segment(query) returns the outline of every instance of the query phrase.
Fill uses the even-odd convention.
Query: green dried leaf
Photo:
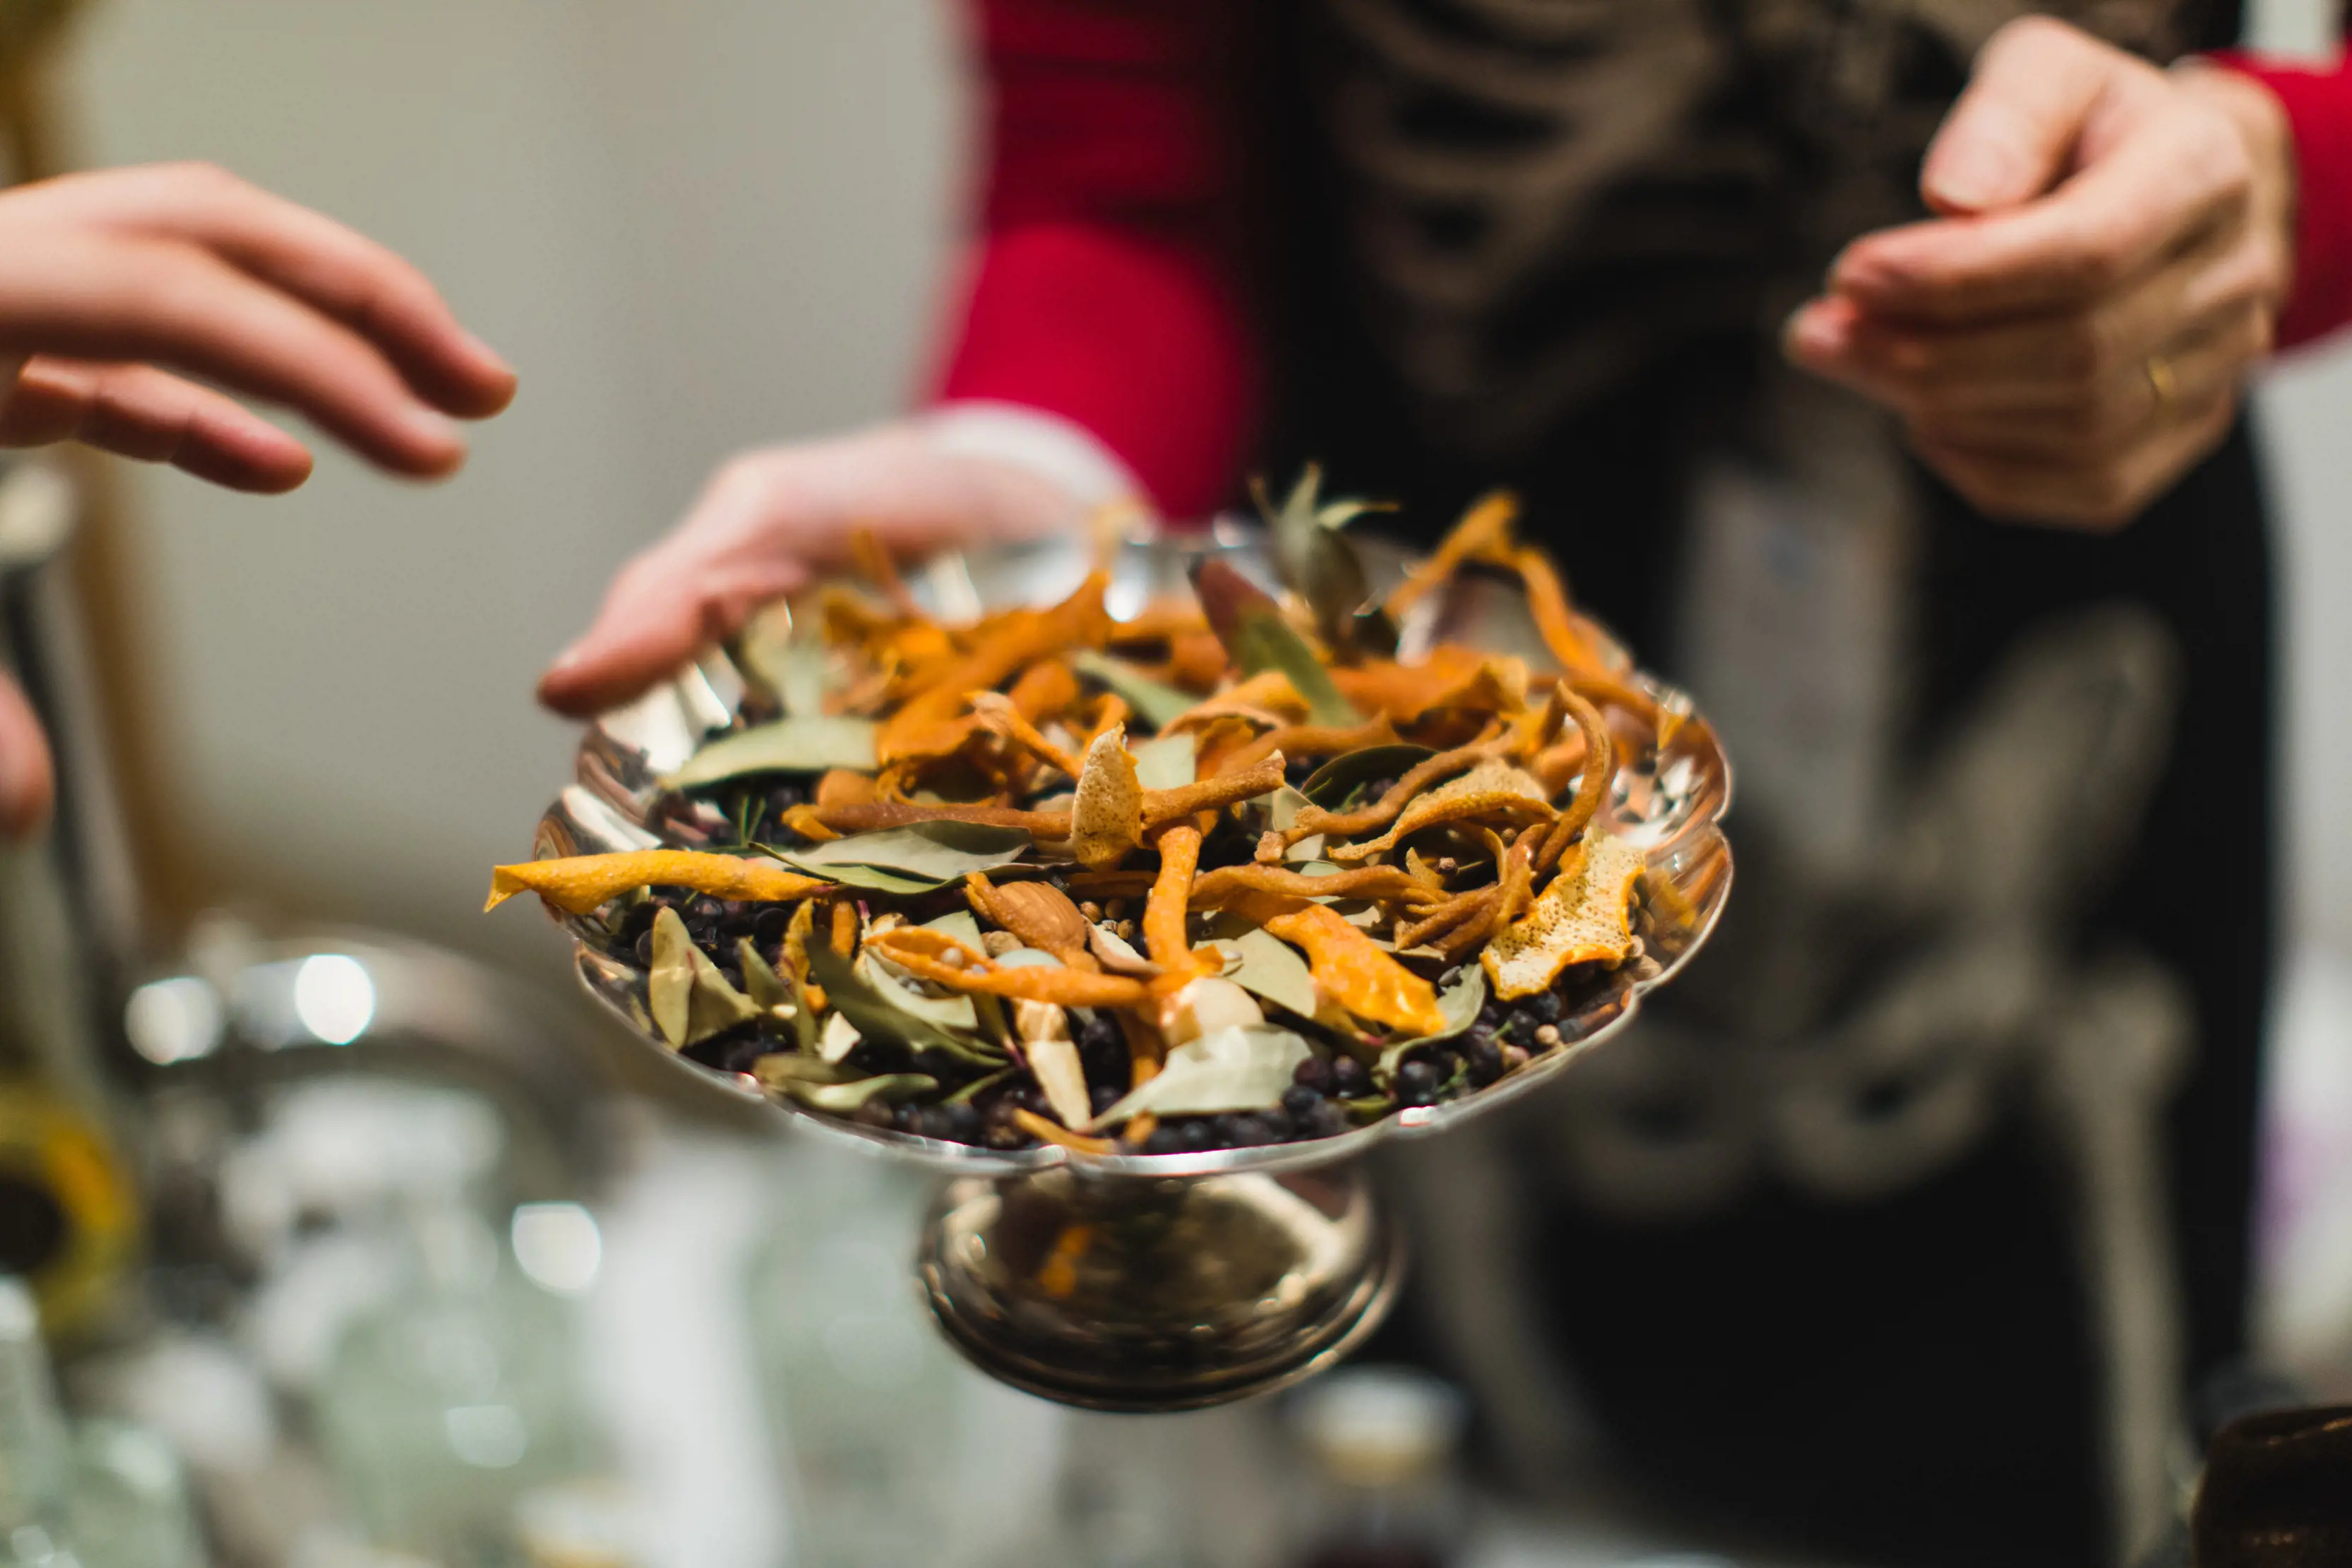
[[[1277,613],[1270,610],[1244,609],[1238,619],[1235,643],[1228,649],[1244,675],[1254,675],[1269,669],[1280,671],[1307,705],[1312,723],[1338,727],[1361,723],[1361,715],[1339,692],[1318,654]]]
[[[1098,1127],[1120,1124],[1148,1111],[1159,1114],[1202,1114],[1261,1110],[1279,1105],[1282,1093],[1291,1085],[1297,1064],[1313,1054],[1306,1040],[1294,1032],[1266,1024],[1213,1030],[1170,1051],[1159,1073],[1127,1095],[1090,1124]]]
[[[946,1029],[967,1031],[977,1030],[979,1020],[971,997],[960,994],[933,998],[918,988],[910,975],[870,951],[862,951],[856,960],[857,973],[879,996],[901,1010]]]
[[[878,725],[871,719],[840,716],[793,715],[773,722],[728,735],[702,747],[676,772],[663,779],[665,787],[676,789],[702,786],[754,774],[773,772],[820,773],[835,768],[871,771],[876,768]]]
[[[654,961],[648,982],[648,1004],[657,1028],[674,1048],[687,1047],[758,1016],[759,1009],[731,984],[696,944],[674,908],[666,907],[657,915],[654,927]]]
[[[847,1069],[809,1054],[777,1051],[758,1058],[751,1066],[751,1074],[769,1089],[782,1091],[791,1082],[827,1084],[848,1082],[854,1076]]]
[[[793,989],[786,981],[760,954],[755,943],[749,936],[738,939],[739,966],[744,975],[744,990],[752,1002],[764,1015],[776,1016],[777,1008],[792,1009],[797,1006]]]
[[[854,835],[803,849],[767,851],[790,866],[838,883],[895,893],[927,892],[961,880],[971,871],[992,871],[1017,863],[1033,841],[1023,830],[938,820]]]
[[[1318,992],[1307,964],[1291,946],[1261,929],[1247,926],[1232,936],[1216,938],[1212,944],[1222,952],[1230,951],[1238,966],[1229,966],[1223,976],[1261,998],[1309,1019],[1317,1012]]]
[[[1198,703],[1198,699],[1178,688],[1154,679],[1128,663],[1094,650],[1080,650],[1069,657],[1074,672],[1102,685],[1122,698],[1138,716],[1156,730],[1163,729]]]
[[[926,1074],[899,1073],[828,1084],[787,1079],[782,1087],[792,1097],[816,1109],[837,1113],[854,1111],[875,1098],[895,1104],[931,1092],[938,1088],[937,1079]]]
[[[1398,778],[1436,753],[1427,747],[1402,743],[1368,747],[1334,758],[1310,776],[1300,789],[1313,802],[1328,810],[1338,810],[1361,786],[1384,778]]]
[[[909,992],[882,987],[870,978],[876,972],[862,962],[856,967],[835,953],[828,944],[812,943],[808,951],[811,979],[824,990],[830,1009],[866,1039],[902,1045],[916,1051],[938,1051],[965,1061],[994,1065],[1002,1057],[906,1005]],[[832,1044],[829,1039],[820,1049],[829,1053]]]
[[[968,909],[956,909],[923,924],[924,928],[940,932],[976,950],[983,950],[982,936],[977,921]]]
[[[950,1106],[970,1103],[981,1092],[1012,1077],[1017,1069],[1010,1065],[967,1083],[944,1099],[940,1103]]]
[[[824,653],[821,641],[814,635],[795,637],[792,612],[783,601],[776,601],[754,612],[735,640],[730,651],[737,665],[775,697],[788,714],[821,713],[824,670]]]
[[[1373,651],[1393,652],[1392,632],[1386,650],[1379,650],[1379,629],[1385,617],[1368,622],[1362,614],[1370,597],[1367,578],[1356,550],[1339,530],[1359,515],[1393,508],[1359,499],[1319,503],[1320,469],[1309,464],[1278,508],[1272,505],[1262,482],[1253,480],[1253,493],[1268,526],[1276,569],[1285,584],[1307,605],[1326,642],[1343,657],[1351,660],[1366,651],[1364,632],[1370,632]]]
[[[1373,1070],[1374,1081],[1384,1088],[1393,1085],[1394,1076],[1407,1053],[1415,1048],[1459,1037],[1472,1027],[1487,998],[1488,989],[1483,968],[1474,962],[1462,965],[1454,981],[1438,993],[1437,1004],[1447,1023],[1443,1030],[1410,1040],[1393,1041],[1386,1045]]]
[[[1139,783],[1146,789],[1177,789],[1195,782],[1197,765],[1195,737],[1189,733],[1162,737],[1129,745],[1129,752],[1135,760]]]
[[[862,1036],[845,1014],[837,1010],[828,1013],[818,1042],[817,1054],[824,1062],[840,1063],[860,1043]]]

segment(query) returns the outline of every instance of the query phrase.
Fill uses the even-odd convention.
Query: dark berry
[[[1121,1092],[1107,1084],[1097,1084],[1089,1090],[1089,1102],[1092,1112],[1098,1116],[1108,1111],[1122,1096]]]
[[[1490,1030],[1499,1030],[1504,1020],[1504,1011],[1496,1002],[1489,1001],[1482,1006],[1475,1021],[1479,1025]]]
[[[1076,1041],[1082,1051],[1094,1053],[1108,1052],[1121,1047],[1123,1042],[1118,1027],[1108,1012],[1092,1011],[1085,1014],[1078,1029]]]
[[[1469,1081],[1474,1086],[1484,1087],[1496,1081],[1504,1073],[1500,1049],[1491,1035],[1484,1036],[1473,1035],[1469,1040],[1465,1054]]]
[[[1557,1023],[1561,1014],[1561,1000],[1555,993],[1545,991],[1531,998],[1524,1005],[1527,1011],[1532,1015],[1536,1024]]]
[[[1325,1101],[1316,1108],[1304,1131],[1304,1135],[1315,1137],[1326,1137],[1337,1135],[1349,1130],[1349,1121],[1346,1113],[1336,1103]]]
[[[788,930],[793,913],[787,906],[769,905],[761,909],[752,921],[752,934],[757,944],[762,950],[772,951],[782,943]]]
[[[877,1100],[869,1100],[856,1108],[851,1114],[851,1119],[859,1123],[881,1128],[891,1128],[895,1124],[895,1115],[891,1107]]]
[[[1309,1091],[1318,1097],[1328,1095],[1332,1091],[1334,1077],[1331,1062],[1320,1057],[1311,1056],[1299,1063],[1294,1073],[1294,1085]]]
[[[1288,1129],[1275,1126],[1267,1117],[1251,1113],[1217,1118],[1229,1147],[1248,1147],[1281,1141]]]
[[[945,1107],[931,1106],[921,1109],[917,1128],[924,1137],[938,1140],[947,1140],[951,1136],[950,1119]]]
[[[1332,1062],[1333,1092],[1336,1097],[1345,1099],[1360,1098],[1370,1092],[1372,1087],[1370,1073],[1362,1062],[1352,1057],[1341,1055]]]
[[[701,921],[714,925],[724,918],[730,912],[728,901],[707,894],[697,894],[681,913],[688,922]]]
[[[920,1108],[909,1103],[898,1105],[894,1110],[893,1124],[898,1131],[912,1134],[919,1131],[921,1113]]]
[[[1312,1087],[1305,1084],[1295,1084],[1281,1096],[1283,1108],[1296,1123],[1304,1124],[1317,1107],[1326,1103],[1324,1096]]]
[[[1178,1129],[1182,1152],[1194,1153],[1204,1152],[1220,1145],[1210,1118],[1187,1118]]]
[[[983,1132],[983,1121],[980,1113],[967,1102],[944,1107],[945,1116],[945,1137],[955,1142],[971,1144],[980,1141]]]
[[[1286,782],[1294,788],[1301,787],[1318,770],[1319,764],[1317,759],[1310,758],[1300,758],[1287,762],[1285,771]]]
[[[1396,1076],[1397,1096],[1401,1103],[1409,1106],[1420,1106],[1433,1103],[1441,1080],[1435,1067],[1427,1061],[1415,1060],[1405,1062],[1398,1070]]]
[[[653,939],[651,931],[647,930],[635,940],[634,954],[639,967],[649,969],[653,962]]]
[[[1183,1140],[1177,1127],[1164,1124],[1156,1127],[1144,1144],[1143,1152],[1151,1155],[1164,1155],[1182,1152]]]

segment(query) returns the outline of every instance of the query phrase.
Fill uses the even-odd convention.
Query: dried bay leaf
[[[1072,655],[1069,662],[1076,672],[1103,686],[1125,700],[1131,710],[1156,731],[1164,729],[1196,705],[1198,699],[1185,692],[1154,679],[1126,662],[1094,650],[1081,650]]]
[[[725,736],[701,748],[674,773],[662,779],[667,789],[682,789],[765,772],[822,773],[834,768],[870,771],[877,767],[876,744],[879,727],[875,721],[852,716],[795,714],[776,721]]]
[[[676,909],[665,906],[656,915],[653,930],[654,960],[648,981],[648,1004],[657,1028],[673,1048],[684,1048],[759,1016],[760,1009],[732,985],[695,943]]]
[[[937,1090],[937,1080],[927,1074],[903,1073],[883,1075],[835,1083],[821,1083],[788,1078],[782,1086],[793,1098],[819,1110],[836,1113],[851,1112],[877,1098],[895,1104]]]
[[[1395,1071],[1407,1053],[1416,1048],[1459,1037],[1472,1027],[1489,996],[1486,976],[1479,966],[1466,963],[1461,966],[1454,980],[1438,992],[1437,1005],[1445,1027],[1411,1039],[1392,1040],[1385,1046],[1374,1069],[1374,1081],[1385,1088],[1392,1084]]]
[[[772,852],[803,873],[849,885],[896,893],[929,891],[959,880],[973,871],[987,872],[1016,863],[1033,842],[1024,830],[941,820],[924,821],[854,834],[806,848]]]
[[[1213,1031],[1169,1050],[1159,1071],[1092,1122],[1092,1128],[1118,1124],[1140,1114],[1205,1114],[1261,1110],[1278,1105],[1300,1062],[1313,1055],[1307,1042],[1295,1032],[1268,1025],[1234,1027]]]
[[[1307,1018],[1315,1017],[1319,996],[1306,961],[1287,944],[1264,931],[1236,919],[1220,923],[1221,928],[1238,928],[1235,935],[1218,937],[1211,944],[1221,952],[1231,954],[1232,963],[1223,976],[1254,994]]]

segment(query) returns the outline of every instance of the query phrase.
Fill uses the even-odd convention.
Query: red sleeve
[[[939,388],[941,398],[1004,400],[1060,414],[1090,430],[1130,465],[1170,517],[1202,516],[1228,497],[1258,415],[1257,352],[1240,298],[1238,207],[1230,107],[1235,9],[1255,0],[971,0],[985,75],[990,153],[979,233],[961,281],[961,312]]]
[[[2308,342],[2352,321],[2352,78],[2343,60],[2325,68],[2289,65],[2231,51],[2211,57],[2263,83],[2280,101],[2288,119],[2296,162],[2297,231],[2294,277],[2289,299],[2278,323],[2277,342],[2284,349]]]

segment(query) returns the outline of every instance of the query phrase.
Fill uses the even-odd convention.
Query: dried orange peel
[[[486,911],[521,893],[536,893],[547,904],[575,915],[586,915],[623,893],[650,885],[677,885],[720,898],[777,902],[794,901],[831,890],[831,883],[792,872],[775,862],[730,855],[672,850],[648,850],[541,860],[495,867]]]
[[[1441,1030],[1445,1024],[1431,983],[1406,968],[1329,906],[1276,894],[1250,893],[1236,897],[1229,906],[1268,933],[1302,949],[1320,994],[1357,1016],[1415,1034]]]
[[[1496,997],[1507,1000],[1536,995],[1550,988],[1570,966],[1581,963],[1617,965],[1629,955],[1633,938],[1629,918],[1631,899],[1646,866],[1643,850],[1622,838],[1589,835],[1521,918],[1502,929],[1486,947],[1481,960]]]

